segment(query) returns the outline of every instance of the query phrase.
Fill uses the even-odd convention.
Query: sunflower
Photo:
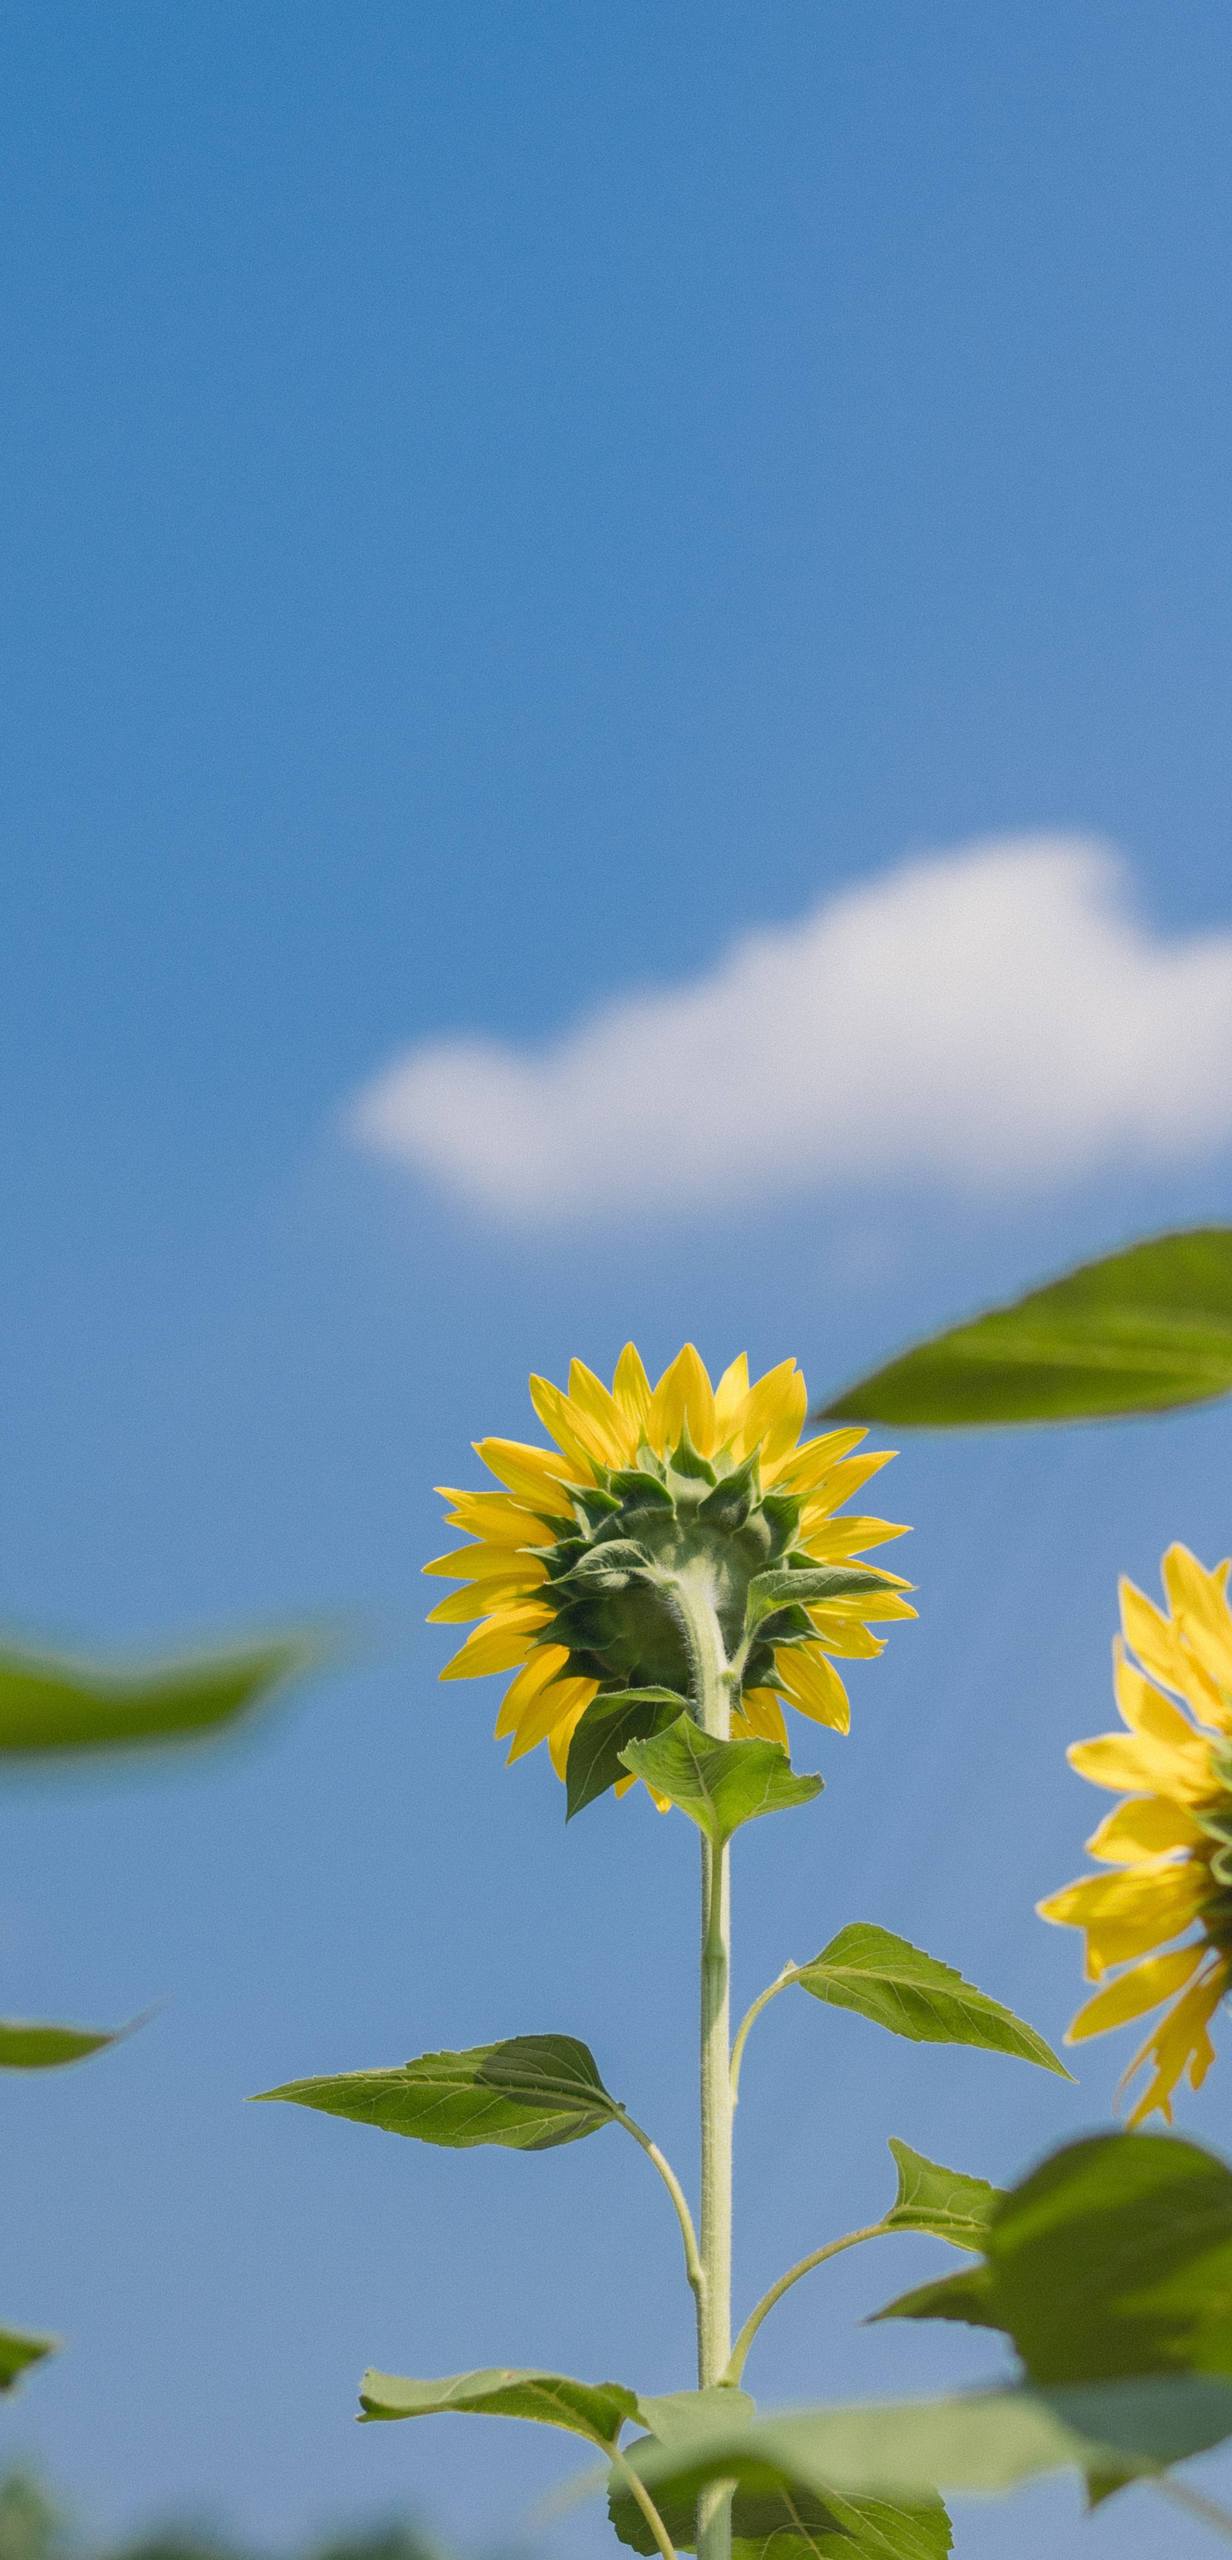
[[[865,1434],[847,1428],[801,1444],[807,1402],[804,1378],[788,1360],[752,1384],[743,1355],[713,1385],[695,1348],[686,1344],[654,1387],[632,1343],[621,1353],[610,1389],[579,1360],[571,1365],[568,1393],[536,1375],[530,1397],[552,1447],[489,1438],[474,1445],[497,1487],[475,1492],[442,1487],[449,1524],[472,1541],[430,1562],[425,1571],[463,1584],[430,1612],[431,1623],[479,1622],[440,1675],[444,1680],[513,1672],[495,1724],[514,1761],[544,1741],[562,1779],[575,1730],[597,1698],[648,1689],[690,1705],[690,1666],[683,1626],[671,1599],[672,1576],[685,1570],[703,1575],[737,1679],[732,1732],[787,1743],[782,1700],[818,1723],[846,1731],[850,1704],[835,1661],[877,1656],[883,1648],[874,1624],[913,1616],[901,1578],[855,1563],[862,1550],[903,1533],[898,1523],[836,1514],[893,1453],[854,1454]],[[809,1573],[800,1600],[756,1619],[749,1586],[770,1570]]]
[[[1172,2096],[1185,2074],[1196,2091],[1215,2057],[1209,2025],[1232,1976],[1232,1614],[1227,1595],[1229,1561],[1208,1572],[1184,1546],[1172,1545],[1162,1561],[1166,1614],[1126,1580],[1121,1586],[1122,1637],[1114,1645],[1114,1693],[1127,1731],[1073,1745],[1068,1756],[1079,1773],[1113,1792],[1132,1791],[1102,1822],[1085,1846],[1115,1872],[1081,1879],[1038,1905],[1041,1917],[1085,1930],[1087,1979],[1105,1984],[1074,2018],[1067,2037],[1072,2043],[1108,2031],[1170,2003],[1125,2074],[1122,2089],[1149,2067],[1150,2077],[1129,2118],[1135,2125],[1156,2110],[1172,2122]]]

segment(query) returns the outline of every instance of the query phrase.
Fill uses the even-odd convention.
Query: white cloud
[[[487,1212],[565,1219],[654,1205],[737,1205],[756,1193],[800,1191],[840,1182],[878,1189],[907,1176],[961,1188],[1040,1189],[1110,1163],[1199,1155],[1232,1136],[1232,930],[1169,939],[1134,914],[1125,863],[1112,849],[1078,836],[1008,836],[919,859],[825,901],[794,924],[742,936],[710,971],[675,986],[611,998],[542,1047],[466,1038],[425,1043],[394,1059],[350,1104],[346,1126],[360,1145],[430,1175]]]

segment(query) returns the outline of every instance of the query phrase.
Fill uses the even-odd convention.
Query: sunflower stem
[[[703,1837],[701,1874],[700,2123],[701,2181],[700,2251],[703,2281],[699,2304],[698,2388],[714,2388],[724,2377],[731,2349],[733,2106],[730,2071],[730,1893],[728,1848]],[[730,1739],[733,1673],[727,1658],[710,1578],[702,1567],[672,1576],[670,1590],[690,1655],[694,1707],[704,1732],[721,1741]],[[718,2483],[707,2488],[698,2500],[697,2560],[731,2560],[731,2489]]]
[[[806,2275],[852,2247],[889,2232],[892,2226],[883,2221],[850,2232],[820,2247],[800,2260],[770,2287],[746,2320],[732,2349],[723,2380],[733,2386],[740,2383],[748,2353],[763,2322],[787,2292]]]

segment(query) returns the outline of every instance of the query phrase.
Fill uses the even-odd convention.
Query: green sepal
[[[305,2079],[256,2094],[259,2102],[283,2100],[436,2145],[461,2148],[492,2144],[520,2150],[542,2150],[580,2139],[619,2119],[621,2109],[604,2086],[589,2047],[574,2038],[550,2035],[519,2037],[469,2050],[425,2054],[400,2067]]]
[[[670,1459],[670,1473],[692,1485],[701,1480],[713,1489],[717,1481],[716,1470],[712,1463],[698,1451],[694,1445],[686,1423]]]
[[[722,1846],[746,1821],[804,1803],[822,1792],[821,1777],[793,1772],[787,1753],[780,1744],[759,1738],[722,1741],[705,1734],[691,1715],[686,1714],[649,1738],[626,1745],[620,1755],[625,1767],[687,1815],[716,1847]]]
[[[754,1452],[739,1467],[720,1479],[698,1506],[698,1519],[721,1531],[733,1531],[743,1526],[761,1500],[760,1465],[759,1454]]]
[[[363,2422],[390,2421],[453,2412],[502,2416],[556,2426],[610,2451],[625,2422],[641,2418],[638,2396],[623,2386],[609,2382],[591,2385],[540,2369],[487,2369],[427,2380],[391,2375],[369,2369],[362,2378],[359,2395]]]
[[[27,2370],[56,2351],[61,2341],[53,2337],[0,2328],[0,2392],[13,2389]]]
[[[976,2253],[983,2249],[993,2216],[1003,2197],[1003,2191],[976,2177],[937,2164],[899,2140],[891,2137],[888,2145],[898,2170],[896,2201],[884,2218],[887,2227],[934,2235],[959,2248]]]
[[[302,1637],[283,1638],[130,1671],[112,1670],[60,1657],[7,1650],[0,1653],[0,1755],[43,1755],[188,1742],[237,1720],[295,1675],[310,1669],[323,1658],[323,1647]]]
[[[914,1346],[839,1395],[817,1419],[895,1425],[946,1427],[1107,1418],[1174,1408],[1223,1395],[1232,1387],[1232,1227],[1185,1230],[1143,1240]]]
[[[833,1601],[897,1587],[888,1575],[872,1567],[849,1565],[819,1566],[810,1562],[796,1567],[789,1563],[755,1576],[749,1586],[746,1608],[746,1625],[751,1629],[786,1607],[811,1608]]]
[[[35,2070],[59,2068],[79,2061],[113,2044],[132,2031],[131,2026],[112,2031],[88,2030],[44,2022],[0,2019],[0,2069]]]
[[[611,1494],[618,1498],[619,1506],[627,1515],[643,1508],[659,1511],[671,1511],[674,1507],[672,1496],[663,1478],[643,1466],[615,1471],[609,1479]]]
[[[566,1821],[604,1794],[628,1773],[621,1756],[626,1744],[654,1733],[677,1720],[687,1703],[677,1692],[663,1687],[600,1692],[580,1719],[571,1740],[566,1765]]]
[[[1072,2076],[1041,2035],[1007,2009],[965,1981],[958,1972],[895,1934],[871,1924],[850,1924],[816,1957],[790,1977],[820,2001],[856,2011],[888,2030],[913,2041],[953,2043],[997,2051],[1031,2062],[1069,2080]]]
[[[553,1578],[553,1589],[576,1583],[607,1591],[626,1589],[631,1580],[644,1574],[652,1562],[647,1550],[635,1541],[624,1537],[605,1540],[600,1537],[586,1547],[565,1572]]]

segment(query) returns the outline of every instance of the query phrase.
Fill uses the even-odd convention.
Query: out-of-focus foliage
[[[235,2538],[198,2524],[172,2522],[130,2539],[103,2541],[82,2532],[31,2473],[16,2469],[0,2480],[0,2560],[447,2560],[438,2542],[408,2521],[365,2526],[335,2534],[290,2554],[268,2555]]]

